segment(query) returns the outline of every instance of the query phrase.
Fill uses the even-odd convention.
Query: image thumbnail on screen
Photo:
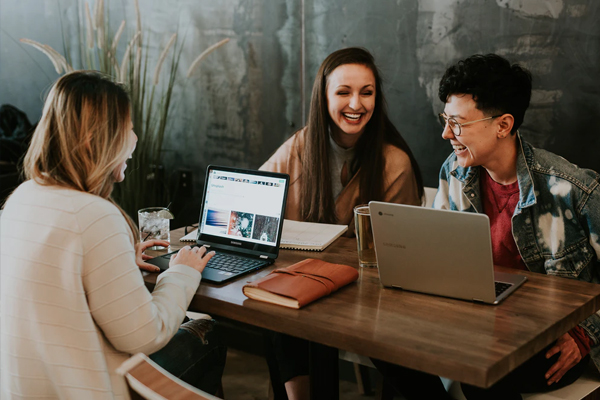
[[[229,227],[228,234],[230,235],[239,236],[247,238],[251,237],[252,230],[254,218],[254,214],[234,211],[231,211],[229,222]]]
[[[216,227],[227,227],[228,223],[229,211],[218,210],[214,209],[208,209],[206,216],[206,225]]]
[[[271,242],[275,242],[279,224],[279,218],[275,217],[266,216],[260,215],[256,215],[252,237],[253,239],[262,241]]]

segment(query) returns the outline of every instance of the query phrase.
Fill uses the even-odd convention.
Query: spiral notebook
[[[284,219],[283,231],[280,244],[280,249],[292,249],[303,250],[322,251],[330,245],[335,240],[345,233],[348,229],[348,225],[343,225],[303,222],[290,220]],[[197,229],[180,239],[180,241],[188,241],[195,242],[197,237]]]

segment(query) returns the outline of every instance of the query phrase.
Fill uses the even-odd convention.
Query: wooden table
[[[324,346],[319,348],[331,357],[337,354],[326,349],[342,349],[477,386],[489,387],[560,336],[600,308],[600,285],[521,271],[512,271],[528,276],[528,281],[498,306],[487,305],[381,287],[376,269],[361,269],[358,264],[355,239],[340,238],[323,252],[281,250],[276,263],[272,266],[224,285],[215,285],[202,282],[190,306],[190,310],[221,316],[256,326],[296,336]],[[329,296],[298,310],[268,304],[246,298],[242,293],[242,285],[266,275],[273,269],[284,267],[309,257],[352,266],[360,270],[360,277],[358,281]],[[183,228],[171,232],[172,248],[182,247],[178,239],[183,236]],[[156,274],[146,274],[145,281],[151,289],[156,281]],[[322,367],[338,369],[330,360],[329,364],[321,363]]]

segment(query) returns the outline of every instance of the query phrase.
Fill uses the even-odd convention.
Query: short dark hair
[[[478,109],[488,116],[510,113],[514,118],[512,133],[515,133],[522,123],[531,98],[532,80],[531,73],[517,64],[511,65],[509,61],[497,54],[477,54],[460,61],[447,69],[440,82],[438,94],[440,100],[445,103],[451,95],[460,94],[468,94],[472,95]]]

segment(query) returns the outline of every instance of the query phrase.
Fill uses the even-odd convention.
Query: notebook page
[[[289,245],[312,246],[320,247],[326,245],[345,232],[349,228],[345,225],[315,223],[295,221],[285,219],[284,222],[281,245]]]
[[[196,229],[186,235],[179,240],[182,241],[196,242],[197,238],[197,233],[198,229]]]

